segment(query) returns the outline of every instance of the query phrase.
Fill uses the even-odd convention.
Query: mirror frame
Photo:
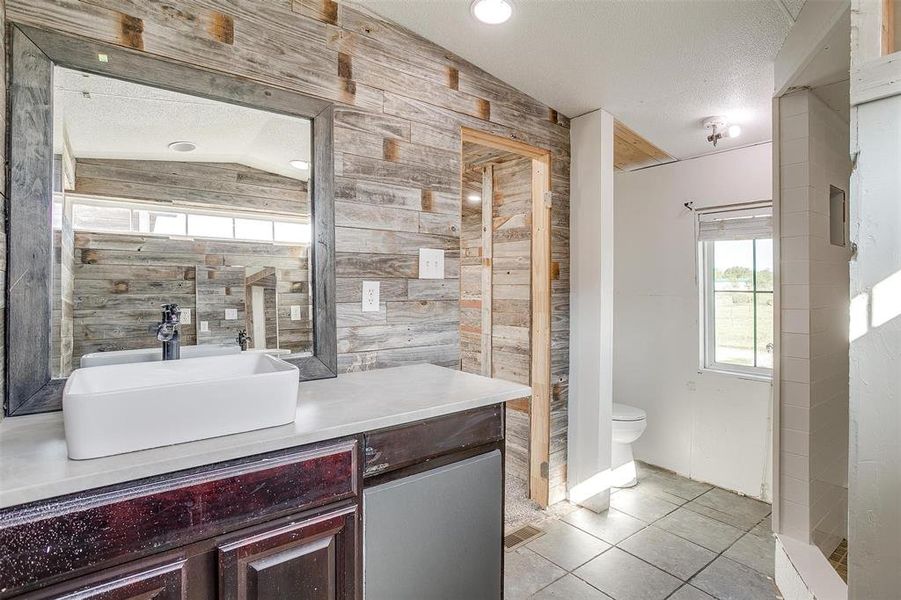
[[[5,415],[13,416],[60,410],[65,379],[51,377],[50,348],[52,249],[48,244],[52,206],[52,73],[55,65],[216,100],[311,119],[313,136],[311,184],[313,239],[310,250],[311,291],[313,303],[313,355],[287,360],[299,368],[301,381],[333,377],[337,374],[333,129],[334,104],[238,76],[208,70],[105,43],[28,26],[11,24],[8,157],[9,167],[7,190],[6,355],[6,375]],[[108,61],[100,62],[99,55],[106,55]]]

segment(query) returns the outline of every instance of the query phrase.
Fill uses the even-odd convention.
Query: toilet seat
[[[628,422],[645,420],[647,415],[643,409],[624,404],[617,403],[613,403],[612,420],[615,421]]]

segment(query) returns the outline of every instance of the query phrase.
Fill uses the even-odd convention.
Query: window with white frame
[[[698,232],[702,325],[701,347],[703,368],[745,375],[771,377],[774,357],[774,339],[772,210],[770,206],[757,206],[748,209],[699,212],[698,217]]]
[[[78,231],[95,231],[115,233],[134,233],[198,238],[231,239],[241,241],[310,244],[311,228],[308,219],[298,219],[287,216],[273,217],[269,215],[225,213],[212,210],[177,208],[170,209],[128,200],[95,198],[81,195],[67,194],[73,201],[73,228]],[[61,227],[61,200],[55,199],[53,207],[53,222],[56,229]]]

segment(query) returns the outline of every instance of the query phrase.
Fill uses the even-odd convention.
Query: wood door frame
[[[461,174],[464,167],[462,159],[463,144],[468,142],[506,151],[532,159],[532,194],[531,227],[531,341],[530,345],[532,398],[530,403],[529,422],[529,497],[542,507],[548,507],[549,498],[550,405],[551,401],[551,203],[551,152],[519,141],[487,133],[475,129],[461,127]]]

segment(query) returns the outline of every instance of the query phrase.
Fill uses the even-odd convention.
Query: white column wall
[[[604,509],[609,501],[609,470],[611,463],[612,371],[613,334],[613,251],[614,219],[613,116],[599,110],[571,120],[571,281],[570,304],[571,324],[568,450],[568,486],[571,499],[576,502],[591,501],[592,509]]]

